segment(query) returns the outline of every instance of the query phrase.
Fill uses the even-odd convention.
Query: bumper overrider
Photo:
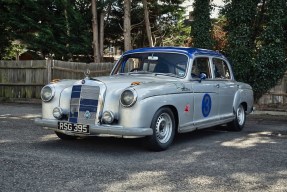
[[[34,121],[36,125],[37,125],[56,131],[69,135],[80,136],[90,136],[102,134],[118,135],[127,136],[145,136],[152,135],[154,131],[150,128],[126,128],[122,126],[114,125],[98,124],[94,125],[89,124],[89,134],[85,134],[70,132],[71,131],[62,130],[58,129],[58,120],[36,118]]]

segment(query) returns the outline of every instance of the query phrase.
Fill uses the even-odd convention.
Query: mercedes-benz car
[[[87,76],[80,80],[58,80],[47,85],[41,90],[42,106],[42,118],[35,119],[36,124],[55,131],[56,135],[62,140],[99,135],[107,135],[127,137],[144,137],[144,142],[149,149],[156,151],[166,150],[172,143],[176,134],[183,133],[224,124],[230,130],[239,132],[243,129],[246,119],[246,114],[252,113],[253,105],[253,92],[250,85],[236,81],[230,64],[224,56],[216,51],[194,48],[166,47],[155,47],[153,48],[142,48],[128,51],[124,53],[115,65],[109,76],[97,77]]]

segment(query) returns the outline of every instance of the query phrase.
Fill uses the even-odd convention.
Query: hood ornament
[[[85,77],[88,78],[89,78],[90,73],[90,69],[89,71],[88,67],[84,73]]]

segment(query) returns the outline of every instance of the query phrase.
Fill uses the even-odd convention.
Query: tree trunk
[[[100,47],[99,45],[100,53],[100,58],[101,62],[103,60],[104,46],[104,21],[105,13],[103,10],[100,15]]]
[[[154,47],[152,36],[151,31],[150,23],[149,19],[149,15],[147,3],[147,0],[142,0],[144,12],[144,16],[146,29],[148,41],[149,43],[149,47]]]
[[[124,33],[123,31],[124,39],[124,50],[127,51],[132,49],[131,40],[131,20],[130,16],[131,8],[131,1],[129,0],[124,0]]]
[[[93,52],[94,62],[96,63],[100,63],[100,59],[99,42],[99,37],[98,28],[97,13],[97,9],[96,2],[97,4],[96,0],[92,0],[92,13],[93,19],[92,17],[93,39],[93,44],[92,42],[93,48]]]

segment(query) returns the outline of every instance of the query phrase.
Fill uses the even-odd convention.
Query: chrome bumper
[[[116,135],[129,136],[143,136],[152,135],[154,131],[150,128],[124,128],[123,126],[107,125],[89,125],[90,127],[90,133],[89,135],[77,134],[71,132],[60,130],[58,128],[58,122],[59,121],[55,120],[36,118],[34,121],[36,125],[42,126],[55,131],[61,132],[68,135],[83,136],[95,135],[104,134]]]

